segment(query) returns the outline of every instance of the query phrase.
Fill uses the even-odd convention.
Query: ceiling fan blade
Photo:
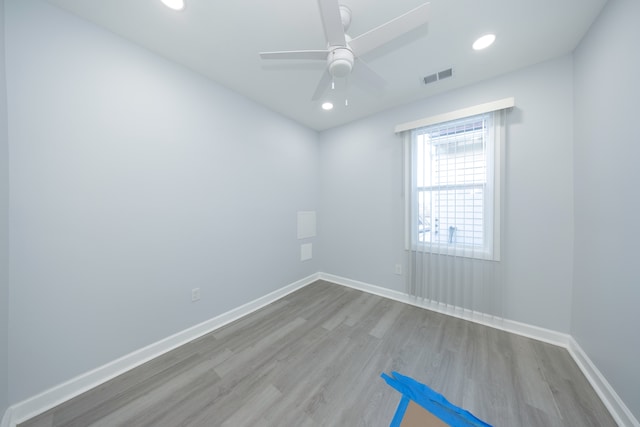
[[[355,38],[350,41],[349,45],[354,54],[357,56],[363,55],[428,22],[430,3],[426,3],[410,11]]]
[[[318,4],[319,6],[326,38],[329,46],[345,46],[346,44],[344,28],[342,22],[338,0],[318,0]]]
[[[329,53],[328,50],[307,50],[303,51],[286,51],[264,52],[259,53],[262,59],[294,59],[301,60],[305,59],[314,60],[326,60]]]
[[[387,84],[386,80],[370,68],[365,62],[358,58],[352,72],[353,77],[352,81],[353,81],[357,84],[360,82],[366,82],[369,86],[379,90],[381,90],[385,88]]]
[[[312,101],[316,101],[321,98],[326,91],[331,85],[332,77],[326,69],[322,76],[312,97]]]

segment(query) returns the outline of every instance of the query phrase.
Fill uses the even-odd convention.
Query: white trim
[[[12,407],[9,407],[4,414],[4,415],[0,423],[0,427],[15,427],[16,424],[14,420],[13,424],[12,421],[14,419],[13,415],[13,411]]]
[[[334,275],[319,272],[319,279],[412,305],[474,322],[565,348],[569,353],[607,408],[616,422],[621,427],[640,427],[640,423],[634,416],[603,375],[571,335],[511,320],[498,318],[490,315],[445,305],[431,301],[413,297],[405,293],[374,285]]]
[[[406,133],[403,138],[403,189],[402,193],[404,200],[404,214],[405,246],[405,250],[411,249],[412,243],[412,217],[411,213],[413,208],[412,204],[415,199],[412,195],[412,186],[411,184],[413,179],[412,152],[411,136],[410,133]]]
[[[506,143],[506,114],[502,111],[493,114],[494,145],[493,143],[494,154],[492,161],[494,162],[491,168],[493,175],[494,182],[493,195],[494,203],[492,215],[493,219],[493,239],[491,243],[493,250],[493,259],[497,261],[501,260],[501,243],[502,239],[501,235],[502,223],[501,225],[502,209],[502,196],[506,189],[503,180],[503,171],[505,171],[504,154],[504,150]]]
[[[16,404],[7,409],[2,420],[0,427],[13,427],[95,387],[144,363],[232,322],[284,297],[285,296],[318,280],[320,274],[316,273],[281,288],[264,296],[189,328],[147,346],[72,379]]]
[[[53,407],[171,350],[251,313],[281,298],[318,280],[323,280],[401,302],[481,324],[566,348],[618,424],[623,427],[640,427],[640,424],[613,388],[572,336],[567,334],[485,314],[414,297],[402,292],[326,273],[316,273],[262,297],[180,332],[75,378],[8,408],[3,416],[0,427],[13,427]]]
[[[402,124],[396,125],[395,129],[395,133],[399,133],[417,128],[467,117],[471,116],[495,111],[510,108],[515,106],[515,101],[514,97],[504,99],[465,108],[447,113],[437,115]]]
[[[640,422],[634,416],[604,376],[590,359],[575,339],[571,337],[567,349],[581,370],[605,405],[619,426],[627,426],[640,427]]]
[[[405,170],[405,182],[407,198],[405,202],[405,249],[424,254],[445,255],[491,261],[500,261],[501,253],[501,203],[502,183],[501,176],[502,160],[501,151],[505,141],[504,110],[464,117],[464,122],[475,123],[482,118],[483,124],[482,130],[475,129],[473,132],[487,138],[482,154],[486,162],[484,169],[485,180],[481,182],[442,184],[427,183],[427,178],[418,176],[421,164],[435,160],[427,147],[431,147],[435,140],[427,138],[423,140],[423,136],[431,134],[430,127],[403,133],[408,166]],[[418,229],[419,193],[424,191],[433,192],[449,191],[450,190],[482,190],[482,246],[462,242],[455,243],[435,241],[434,236],[426,242],[419,242],[420,233]],[[455,143],[455,138],[451,141],[449,135],[434,137],[442,144]],[[451,220],[455,223],[455,218],[444,214],[439,222]],[[432,199],[432,210],[436,208]],[[423,179],[422,185],[417,184]]]

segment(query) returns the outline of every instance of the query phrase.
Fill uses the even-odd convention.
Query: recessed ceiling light
[[[329,102],[324,102],[322,105],[322,109],[326,111],[332,110],[334,106],[333,103]]]
[[[177,11],[184,9],[185,5],[185,4],[184,0],[161,0],[163,4],[164,4],[168,7],[174,10],[179,10]]]
[[[497,37],[493,34],[486,34],[475,41],[472,46],[474,50],[481,50],[486,48],[493,44],[496,38]]]

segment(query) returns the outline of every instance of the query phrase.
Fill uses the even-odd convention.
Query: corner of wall
[[[640,401],[638,397],[640,378],[637,362],[640,358],[640,342],[637,338],[637,326],[640,321],[637,302],[640,297],[640,290],[637,285],[636,252],[636,239],[630,237],[640,235],[640,227],[635,213],[640,205],[637,200],[625,196],[638,191],[635,173],[640,147],[629,135],[637,118],[637,101],[640,89],[635,83],[640,69],[640,53],[629,44],[640,37],[640,28],[637,24],[640,8],[640,2],[621,0],[609,0],[573,53],[573,73],[574,109],[573,113],[574,153],[574,242],[571,334],[583,352],[593,363],[591,369],[600,373],[617,393],[611,400],[615,402],[619,398],[625,401],[631,415],[626,418],[640,417]],[[615,77],[604,83],[602,77],[610,71],[615,63]],[[612,233],[609,224],[624,225],[621,232]],[[636,420],[624,422],[623,425],[640,425]],[[611,208],[615,207],[615,221],[611,217]]]
[[[4,410],[4,414],[0,420],[0,427],[15,427],[16,425],[15,421],[13,418],[13,413],[12,408],[7,408],[5,412]]]
[[[5,67],[5,52],[4,37],[5,29],[4,0],[0,0],[0,34],[2,34],[0,49],[0,415],[4,413],[8,405],[8,310],[9,284],[8,261],[9,256],[8,239],[8,200],[9,196],[8,173],[8,136]]]

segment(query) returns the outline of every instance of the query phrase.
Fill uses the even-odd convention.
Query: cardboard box
[[[491,427],[491,425],[479,419],[469,412],[452,404],[443,396],[431,389],[426,385],[393,371],[390,376],[384,373],[381,376],[388,384],[403,395],[395,415],[391,423],[391,427],[445,427],[449,426],[464,427]]]
[[[448,427],[447,424],[425,409],[411,400],[406,410],[400,426],[403,427]]]

